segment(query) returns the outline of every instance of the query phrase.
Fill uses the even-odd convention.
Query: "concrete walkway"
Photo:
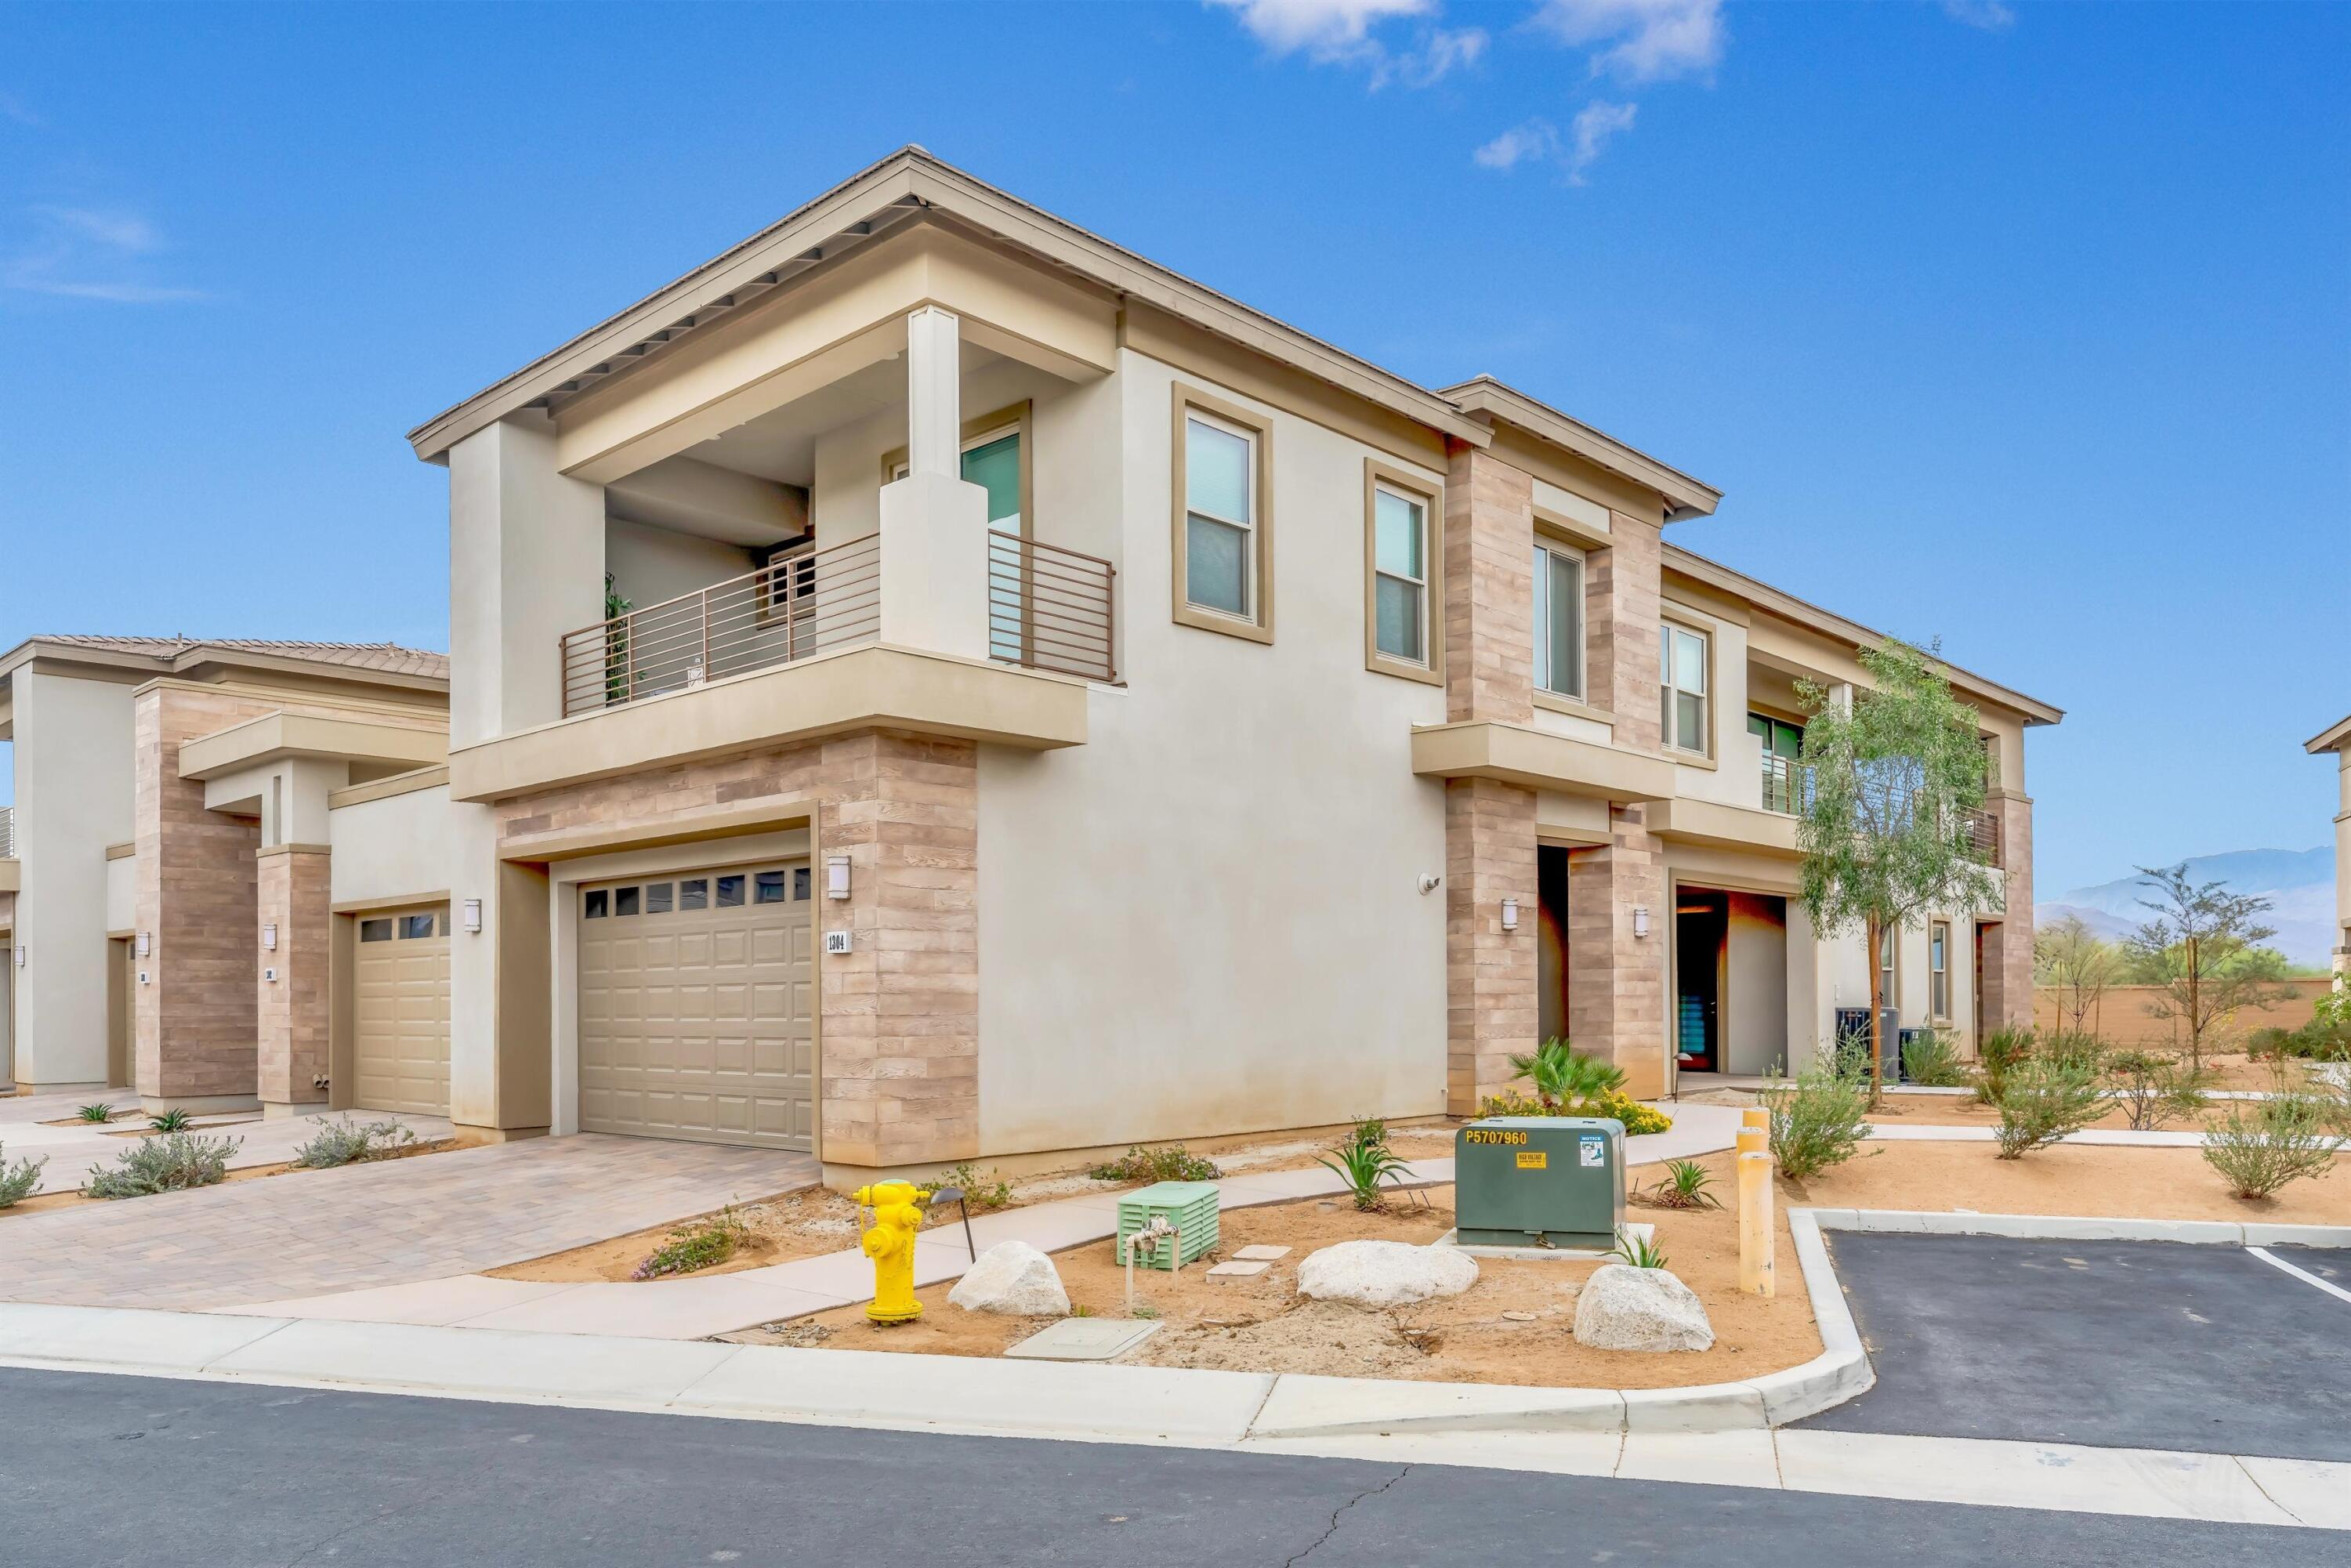
[[[0,1099],[0,1150],[10,1166],[25,1156],[46,1161],[35,1195],[77,1190],[86,1180],[92,1166],[111,1166],[135,1140],[120,1134],[146,1130],[149,1119],[138,1113],[120,1117],[110,1123],[51,1126],[42,1123],[72,1115],[79,1105],[105,1099],[119,1106],[136,1103],[136,1096],[119,1091],[112,1095],[49,1095]],[[450,1137],[455,1128],[445,1117],[371,1112],[332,1113],[323,1110],[268,1119],[258,1113],[198,1118],[191,1130],[207,1137],[236,1139],[238,1145],[227,1163],[232,1170],[285,1163],[327,1123],[348,1117],[360,1124],[396,1121],[426,1143]]]
[[[190,1191],[0,1217],[0,1298],[22,1301],[205,1309],[441,1278],[517,1262],[811,1184],[820,1174],[813,1158],[748,1148],[588,1134],[531,1140],[321,1171],[294,1173]]]
[[[271,1316],[690,1340],[817,1312],[871,1298],[872,1267],[856,1248],[732,1273],[638,1283],[544,1283],[458,1275],[356,1292],[261,1301],[230,1310]],[[978,1250],[1018,1239],[1050,1252],[1113,1236],[1120,1190],[1113,1189],[974,1218],[971,1229]],[[1733,1145],[1741,1113],[1736,1108],[1684,1103],[1674,1110],[1676,1125],[1667,1133],[1627,1139],[1626,1162],[1637,1166],[1726,1149]],[[1222,1207],[1230,1209],[1342,1192],[1340,1178],[1318,1166],[1302,1169],[1247,1174],[1217,1181]],[[960,1225],[926,1230],[917,1240],[915,1274],[917,1286],[959,1278],[971,1262]],[[1411,1186],[1451,1181],[1452,1159],[1411,1161],[1405,1181]]]

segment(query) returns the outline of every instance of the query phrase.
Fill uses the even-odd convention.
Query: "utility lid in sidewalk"
[[[1041,1332],[1007,1349],[1004,1354],[1012,1358],[1095,1362],[1111,1360],[1139,1343],[1162,1325],[1157,1321],[1123,1321],[1071,1317],[1058,1321]]]

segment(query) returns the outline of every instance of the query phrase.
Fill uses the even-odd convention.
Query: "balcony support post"
[[[987,492],[960,479],[959,319],[950,312],[926,306],[908,316],[909,473],[883,488],[880,499],[880,640],[885,643],[980,660],[988,657],[988,543]]]

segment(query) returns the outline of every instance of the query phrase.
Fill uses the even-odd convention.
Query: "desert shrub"
[[[40,1178],[40,1172],[47,1163],[46,1158],[22,1157],[12,1166],[5,1162],[5,1147],[0,1147],[0,1208],[10,1207],[32,1194]]]
[[[114,1107],[109,1103],[100,1102],[82,1105],[77,1108],[76,1116],[83,1122],[102,1124],[110,1121],[114,1113]]]
[[[1481,1105],[1481,1114],[1489,1117],[1573,1117],[1612,1118],[1621,1122],[1627,1135],[1649,1134],[1667,1131],[1673,1124],[1670,1115],[1617,1091],[1588,1100],[1551,1104],[1510,1092],[1485,1098]]]
[[[2249,1036],[2249,1051],[2252,1056],[2326,1061],[2351,1060],[2351,1016],[2333,1006],[2333,996],[2351,993],[2332,993],[2319,998],[2319,1006],[2312,1019],[2296,1029],[2264,1028]]]
[[[964,1162],[946,1170],[929,1190],[951,1187],[960,1190],[967,1208],[981,1212],[990,1212],[1008,1207],[1012,1199],[1012,1185],[1001,1176],[1000,1172],[991,1172],[983,1178],[973,1163]]]
[[[630,1278],[640,1281],[696,1271],[726,1262],[749,1239],[749,1230],[730,1204],[718,1214],[686,1222],[674,1228],[667,1242],[638,1264]]]
[[[1936,1030],[1911,1040],[1901,1048],[1903,1074],[1910,1083],[1924,1087],[1953,1088],[1966,1086],[1970,1081],[1970,1070],[1958,1052],[1956,1038],[1948,1031]]]
[[[1533,1055],[1513,1055],[1509,1059],[1517,1077],[1527,1081],[1534,1088],[1537,1100],[1546,1106],[1558,1107],[1603,1097],[1621,1089],[1625,1076],[1623,1069],[1604,1061],[1574,1051],[1566,1038],[1553,1037],[1543,1041]]]
[[[133,1197],[213,1185],[225,1179],[228,1160],[241,1145],[241,1139],[209,1138],[185,1132],[173,1132],[141,1139],[120,1153],[112,1169],[94,1165],[83,1189],[89,1197],[110,1199]]]
[[[2294,1181],[2330,1174],[2335,1154],[2351,1142],[2344,1128],[2342,1110],[2332,1095],[2292,1089],[2258,1102],[2238,1102],[2206,1132],[2203,1156],[2240,1198],[2266,1198]]]
[[[1866,1129],[1868,1092],[1867,1079],[1837,1071],[1834,1061],[1816,1061],[1792,1081],[1775,1071],[1768,1077],[1758,1097],[1770,1113],[1770,1147],[1782,1174],[1800,1181],[1853,1157]]]
[[[193,1118],[184,1108],[173,1107],[150,1117],[151,1131],[166,1134],[184,1132],[193,1126]]]
[[[2106,1059],[2105,1071],[2125,1110],[2131,1130],[2158,1131],[2169,1122],[2194,1115],[2202,1109],[2203,1101],[2195,1085],[2193,1071],[2181,1057],[2168,1052],[2139,1050],[2116,1051]]]
[[[1118,1159],[1091,1166],[1086,1174],[1095,1180],[1155,1182],[1166,1181],[1207,1181],[1217,1178],[1218,1169],[1210,1160],[1193,1155],[1179,1145],[1155,1149],[1134,1145]]]
[[[1976,1098],[1981,1104],[1996,1107],[2009,1074],[2034,1054],[2035,1038],[2033,1030],[2005,1026],[1985,1032],[1980,1040],[1975,1078]]]
[[[2078,1071],[2095,1078],[2104,1072],[2110,1050],[2096,1035],[2084,1031],[2060,1031],[2043,1037],[2033,1053],[2034,1058],[2070,1071]]]
[[[2105,1111],[2104,1098],[2096,1078],[2076,1062],[2034,1058],[2008,1072],[1997,1107],[2001,1120],[1997,1134],[2000,1159],[2014,1160],[2033,1150],[2051,1145],[2095,1122]]]
[[[1611,1254],[1627,1266],[1646,1270],[1664,1270],[1668,1260],[1653,1237],[1636,1237],[1627,1233],[1620,1233],[1617,1242]]]
[[[1376,1211],[1384,1207],[1379,1186],[1383,1181],[1396,1182],[1408,1163],[1388,1147],[1386,1122],[1379,1117],[1356,1119],[1349,1136],[1329,1155],[1319,1157],[1317,1162],[1341,1177],[1359,1211]]]
[[[1664,1176],[1652,1186],[1635,1195],[1637,1200],[1652,1207],[1675,1209],[1695,1209],[1722,1207],[1709,1190],[1713,1176],[1694,1159],[1675,1159],[1666,1162]]]
[[[360,1125],[347,1115],[335,1122],[324,1124],[311,1139],[298,1146],[290,1164],[299,1168],[324,1168],[392,1157],[414,1146],[418,1141],[413,1131],[393,1119]]]

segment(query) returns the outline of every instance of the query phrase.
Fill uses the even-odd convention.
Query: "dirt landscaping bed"
[[[1887,1092],[1879,1109],[1868,1113],[1870,1121],[1913,1126],[1979,1126],[1996,1129],[2001,1124],[2000,1112],[1967,1096]],[[2163,1121],[2162,1130],[2186,1132],[2205,1129],[2243,1103],[2230,1101],[2207,1102],[2202,1111],[2192,1115],[2168,1117]],[[2118,1103],[2088,1126],[2099,1129],[2129,1130],[2128,1113]]]
[[[1801,1183],[1783,1178],[1779,1185],[1782,1205],[1885,1209],[2333,1225],[2351,1225],[2351,1153],[2335,1155],[2332,1175],[2294,1183],[2271,1200],[2237,1199],[2196,1148],[2057,1145],[2008,1162],[1999,1159],[1992,1143],[1870,1142],[1855,1158]]]
[[[1343,1199],[1311,1199],[1224,1211],[1218,1259],[1249,1245],[1290,1246],[1290,1253],[1257,1276],[1210,1280],[1205,1261],[1186,1266],[1179,1277],[1137,1269],[1136,1299],[1165,1325],[1125,1360],[1133,1364],[1551,1386],[1664,1387],[1741,1379],[1801,1364],[1822,1350],[1783,1218],[1780,1218],[1780,1293],[1769,1300],[1738,1292],[1736,1220],[1728,1211],[1633,1209],[1628,1218],[1654,1224],[1670,1269],[1701,1298],[1718,1338],[1707,1353],[1648,1354],[1589,1350],[1573,1338],[1576,1291],[1600,1261],[1480,1260],[1479,1281],[1464,1295],[1384,1312],[1307,1300],[1296,1292],[1298,1265],[1316,1249],[1359,1238],[1428,1244],[1454,1227],[1450,1185],[1392,1198],[1387,1213],[1362,1214]],[[947,1303],[947,1284],[918,1291],[926,1314],[912,1325],[875,1327],[857,1306],[724,1337],[733,1341],[976,1356],[996,1355],[1044,1326],[1042,1321],[967,1312]],[[1058,1252],[1053,1259],[1074,1308],[1101,1318],[1128,1316],[1113,1242],[1103,1239]],[[1732,1189],[1730,1155],[1703,1160],[1723,1194]]]

